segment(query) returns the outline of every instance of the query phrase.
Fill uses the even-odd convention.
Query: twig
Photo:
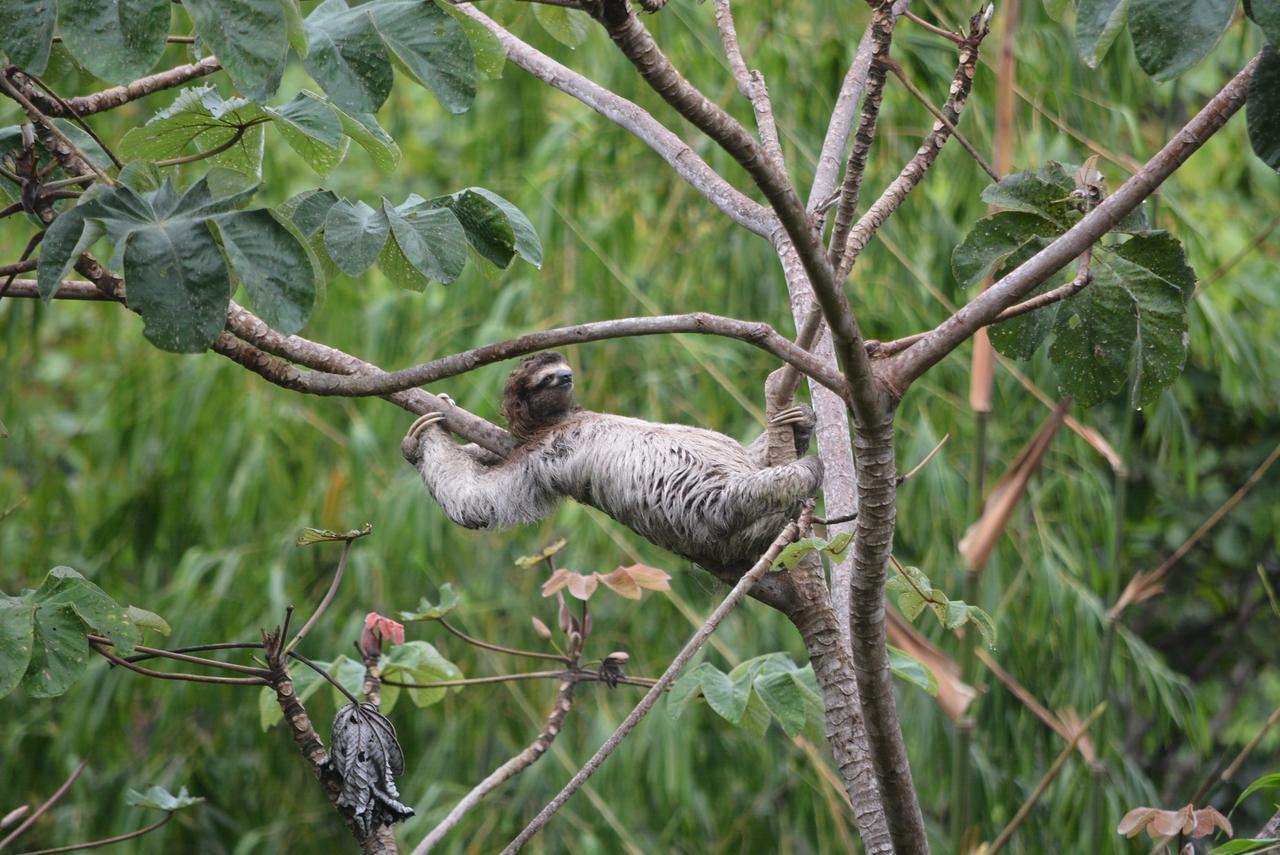
[[[769,94],[762,74],[755,70],[749,70],[743,57],[729,0],[715,0],[715,18],[730,70],[741,93],[752,106],[762,145],[778,171],[785,175],[786,168]]]
[[[893,388],[900,391],[1003,311],[1077,257],[1158,189],[1171,174],[1218,131],[1244,103],[1248,86],[1258,62],[1256,55],[1141,169],[1060,237],[1039,253],[971,301],[906,351],[891,359],[885,378]]]
[[[873,143],[886,79],[886,70],[895,22],[887,3],[881,2],[875,5],[869,29],[871,36],[871,59],[859,123],[845,170],[833,230],[828,249],[828,264],[837,271],[836,282],[843,280],[838,273],[855,216],[870,149]]]
[[[1280,722],[1280,706],[1268,718],[1245,746],[1241,749],[1220,774],[1215,775],[1211,774],[1201,785],[1188,802],[1196,805],[1220,783],[1225,783],[1235,776],[1243,762],[1248,758],[1268,732]]]
[[[572,658],[564,655],[530,651],[498,645],[478,639],[463,632],[441,617],[437,620],[446,630],[466,643],[479,648],[509,655],[557,661],[567,664],[572,664]]]
[[[92,283],[72,280],[67,280],[62,282],[52,298],[58,300],[85,301],[109,301],[113,299],[98,290]],[[11,298],[23,298],[30,299],[39,297],[37,280],[27,279],[14,279],[4,296]]]
[[[124,164],[107,144],[77,111],[60,96],[44,81],[38,76],[29,72],[23,73],[49,96],[65,113],[94,140],[117,168],[122,169]]]
[[[927,30],[943,37],[958,45],[964,44],[964,37],[959,34],[933,24],[908,11],[904,14],[911,22]]]
[[[260,677],[248,677],[242,678],[158,671],[136,665],[107,650],[101,643],[96,642],[89,645],[91,649],[115,664],[142,675],[158,679],[225,685],[245,685],[258,686],[267,685],[267,679]]]
[[[62,146],[91,169],[98,179],[108,186],[115,186],[115,181],[99,167],[73,142],[64,134],[48,116],[34,106],[30,100],[12,83],[4,73],[0,73],[0,89],[20,105],[32,121],[39,124]]]
[[[526,672],[430,682],[409,682],[389,679],[382,680],[387,685],[415,689],[449,688],[473,685],[484,685],[527,680],[550,679],[559,679],[571,682],[605,682],[605,678],[597,672],[579,668],[566,669],[568,670]],[[655,684],[656,680],[647,678],[618,677],[615,681],[619,684],[649,687]]]
[[[989,31],[986,13],[979,13],[969,19],[970,30],[959,53],[957,66],[942,113],[950,120],[949,125],[939,121],[898,175],[867,210],[850,231],[848,241],[840,247],[840,262],[836,270],[837,281],[843,281],[861,253],[879,228],[902,203],[923,178],[936,159],[967,103],[975,75],[980,45]]]
[[[343,549],[331,583],[324,597],[311,616],[298,631],[291,641],[285,647],[286,653],[294,649],[320,618],[333,600],[344,575],[348,558],[353,542],[356,538],[344,538],[343,543]]]
[[[1106,708],[1106,701],[1099,704],[1079,726],[1049,769],[1041,779],[1010,822],[987,850],[988,855],[995,855],[1006,845],[1013,834],[1033,808],[1059,773],[1074,751],[1077,744],[1089,728]]]
[[[503,855],[512,855],[523,847],[591,776],[655,704],[691,659],[705,643],[717,627],[754,585],[757,579],[765,575],[784,547],[795,539],[800,526],[793,520],[783,530],[752,568],[748,570],[675,658],[657,681],[615,731],[560,792],[525,828],[503,851]]]
[[[886,57],[886,62],[888,69],[899,80],[912,96],[916,98],[936,119],[944,124],[956,140],[984,171],[995,181],[999,181],[1001,177],[998,173],[956,127],[954,123],[925,96],[909,79],[900,65],[890,57]]]
[[[175,651],[141,645],[136,645],[135,649],[141,652],[142,656],[131,656],[124,660],[131,663],[151,658],[165,658],[190,664],[223,669],[260,677],[264,677],[268,673],[265,669],[189,655],[185,652]],[[87,635],[88,640],[94,644],[114,647],[114,643],[109,638],[95,635]]]
[[[0,841],[0,851],[23,834],[36,821],[58,802],[66,793],[82,773],[87,763],[87,759],[80,762],[68,777],[49,798],[38,807],[18,826]]]
[[[950,438],[951,434],[948,432],[918,464],[905,474],[898,476],[898,484],[900,485],[911,478],[924,468],[940,451]]]
[[[489,793],[530,766],[544,754],[558,735],[571,708],[576,684],[573,680],[564,680],[560,685],[551,711],[537,737],[520,752],[505,762],[478,784],[458,802],[445,818],[413,849],[412,855],[425,855],[472,809]]]
[[[162,827],[172,819],[174,811],[166,811],[164,816],[156,822],[137,830],[107,838],[64,846],[30,851],[21,855],[50,855],[106,846],[143,836]]]
[[[295,651],[288,651],[288,657],[304,664],[328,682],[344,696],[350,703],[358,703],[359,699],[337,680],[334,676],[307,657]]]

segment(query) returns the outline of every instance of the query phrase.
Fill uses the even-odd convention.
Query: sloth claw
[[[789,425],[803,423],[809,416],[808,408],[801,406],[793,406],[780,411],[770,419],[770,425]]]
[[[422,430],[431,425],[441,421],[445,418],[444,414],[436,412],[430,412],[419,417],[410,427],[407,432],[407,437],[416,439]]]

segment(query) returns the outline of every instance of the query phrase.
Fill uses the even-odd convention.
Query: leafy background
[[[0,526],[0,590],[35,587],[53,565],[72,565],[119,600],[157,611],[173,625],[172,644],[255,636],[292,602],[304,610],[322,596],[337,552],[291,545],[302,525],[342,529],[373,521],[375,534],[356,545],[341,596],[304,646],[322,659],[347,651],[369,609],[394,614],[451,580],[465,597],[457,618],[467,632],[513,644],[537,644],[529,615],[555,620],[538,575],[511,561],[565,535],[564,565],[586,573],[641,561],[673,572],[671,597],[593,600],[598,651],[629,650],[631,674],[656,674],[718,596],[718,585],[587,508],[568,504],[542,525],[497,534],[460,531],[433,506],[397,451],[410,417],[382,402],[307,398],[274,388],[214,355],[163,355],[144,341],[140,318],[102,306],[7,300],[1,306],[0,509],[23,502]],[[478,184],[513,201],[530,216],[546,251],[543,267],[468,265],[456,282],[415,293],[396,288],[379,270],[329,282],[304,333],[392,368],[523,332],[588,319],[705,309],[788,325],[787,301],[768,246],[734,229],[633,139],[509,65],[499,81],[481,81],[472,111],[455,117],[423,88],[397,85],[376,115],[404,153],[394,172],[382,176],[356,146],[324,185],[346,199],[434,197]],[[1102,609],[1132,572],[1154,566],[1225,499],[1280,439],[1276,238],[1236,256],[1276,223],[1280,177],[1247,152],[1246,122],[1239,116],[1162,191],[1151,216],[1183,242],[1202,285],[1191,304],[1188,371],[1140,413],[1119,398],[1079,415],[1124,450],[1132,471],[1121,566],[1111,564],[1113,488],[1109,466],[1072,434],[1062,432],[982,582],[979,602],[999,625],[995,657],[1047,705],[1087,711],[1098,699]],[[125,790],[159,784],[207,798],[133,851],[310,851],[345,834],[282,731],[260,731],[254,693],[142,681],[95,664],[70,694],[49,702],[16,693],[0,701],[0,806],[39,801],[85,756],[91,767],[30,842],[49,846],[133,829],[155,817],[125,805]],[[1280,580],[1280,490],[1272,476],[1173,575],[1166,595],[1132,609],[1116,656],[1116,699],[1128,712],[1105,793],[1110,825],[1131,805],[1183,803],[1213,758],[1235,753],[1280,701],[1273,651],[1277,620],[1256,573]],[[695,698],[679,720],[653,715],[535,844],[535,851],[840,851],[855,835],[817,734],[735,730]],[[1078,61],[1071,25],[1024,1],[1020,28],[1016,166],[1101,155],[1111,187],[1154,150],[1261,45],[1256,28],[1233,26],[1202,63],[1170,84],[1150,81],[1124,32],[1096,71]],[[746,440],[760,429],[762,383],[772,364],[754,350],[708,338],[668,337],[600,343],[570,351],[588,407],[715,428]],[[984,178],[958,147],[947,147],[933,173],[860,260],[852,294],[868,336],[887,338],[930,326],[966,295],[953,278],[950,253],[985,211]],[[468,688],[421,712],[403,703],[394,712],[409,766],[401,790],[420,814],[402,832],[415,840],[476,780],[532,738],[555,689],[547,684]],[[901,460],[917,461],[949,430],[952,443],[902,491],[897,555],[957,597],[972,421],[966,409],[967,359],[956,355],[911,389],[900,412]],[[747,54],[771,82],[792,174],[807,184],[832,100],[865,13],[829,1],[797,6],[774,1],[738,11]],[[588,686],[550,755],[471,814],[446,842],[448,851],[487,851],[504,844],[627,713],[634,690]],[[1060,740],[996,685],[978,705],[976,810],[988,838],[1006,822],[1060,748]],[[748,121],[720,58],[710,6],[674,3],[647,23],[693,80]],[[588,28],[574,51],[549,38],[535,15],[572,32],[573,21],[504,1],[491,12],[536,45],[666,116],[601,33]],[[950,796],[951,727],[924,692],[902,689],[904,727],[927,814],[940,818]],[[1083,838],[1089,773],[1075,758],[1016,837],[1012,852],[1095,851]],[[705,660],[722,671],[777,650],[802,663],[801,643],[777,615],[748,606],[722,626]],[[867,187],[882,187],[910,155],[932,121],[899,87],[889,85]],[[1046,412],[1002,369],[989,443],[993,470],[1011,460]],[[937,102],[954,70],[951,45],[906,24],[895,39],[895,57]],[[268,144],[258,203],[278,205],[318,180],[291,149]],[[992,149],[995,50],[989,46],[962,129],[982,151]],[[495,419],[505,365],[493,366],[439,386],[470,408]],[[461,647],[426,626],[412,631],[473,676],[511,664]],[[94,121],[112,141],[173,100],[163,93]],[[65,94],[101,88],[55,45],[45,77]],[[954,27],[972,10],[962,3],[923,0],[918,12]],[[1273,769],[1279,737],[1270,735],[1236,783]],[[282,69],[281,100],[313,85],[296,58]],[[681,135],[742,185],[744,174],[694,132]],[[1044,348],[1021,368],[1052,392],[1056,379]],[[1240,829],[1257,826],[1270,806],[1260,797],[1235,815]],[[11,220],[0,227],[6,261],[26,240]],[[183,62],[190,47],[167,46],[161,63]],[[928,613],[918,625],[955,652]],[[328,719],[333,701],[319,692],[315,717]]]

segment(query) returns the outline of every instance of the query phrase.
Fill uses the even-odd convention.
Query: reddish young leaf
[[[570,572],[568,576],[567,587],[571,595],[580,600],[587,601],[597,589],[598,579],[597,574],[584,575]]]

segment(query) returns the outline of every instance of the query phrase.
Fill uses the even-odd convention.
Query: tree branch
[[[717,627],[738,603],[767,572],[784,547],[795,539],[800,528],[796,520],[788,523],[761,558],[747,571],[670,664],[663,674],[615,731],[560,792],[525,828],[503,851],[503,855],[512,855],[520,850],[586,782],[664,694],[690,660],[706,642]]]
[[[717,173],[688,145],[673,132],[636,104],[591,81],[525,43],[470,4],[454,3],[459,12],[483,25],[498,38],[514,64],[551,86],[575,98],[635,136],[656,152],[682,178],[731,219],[754,233],[765,236],[774,228],[774,216],[767,208],[743,194]]]
[[[19,837],[62,798],[82,773],[87,763],[87,759],[83,759],[52,795],[34,811],[24,819],[22,823],[2,839],[0,839],[0,849],[2,849]]]
[[[143,836],[162,827],[172,819],[174,811],[166,811],[164,817],[156,822],[137,830],[106,838],[58,847],[30,851],[23,855],[50,855],[106,846]]]
[[[933,129],[921,144],[916,153],[876,201],[869,207],[850,232],[847,242],[843,245],[836,274],[838,282],[843,280],[876,231],[905,200],[907,196],[922,179],[937,157],[964,109],[976,74],[979,47],[988,32],[988,20],[985,12],[971,16],[969,34],[960,50],[956,72],[951,83],[949,95],[941,110],[950,122],[936,121]]]
[[[425,855],[453,829],[469,811],[477,805],[486,795],[530,766],[544,754],[558,735],[571,708],[576,684],[573,680],[565,679],[560,683],[552,709],[537,737],[519,753],[509,759],[473,788],[449,813],[412,851],[412,855]]]
[[[756,70],[749,70],[743,57],[732,12],[730,0],[715,0],[715,17],[727,60],[740,92],[752,106],[760,139],[764,149],[773,162],[774,168],[785,177],[787,172],[770,97],[762,74]]]
[[[114,87],[84,96],[66,99],[61,103],[35,89],[29,78],[18,69],[9,73],[9,80],[43,113],[49,116],[66,117],[74,113],[83,117],[110,110],[158,91],[178,86],[220,70],[221,66],[216,57],[209,56],[195,63],[175,67],[165,71],[143,77],[128,84]]]
[[[1064,234],[1043,250],[971,301],[906,351],[891,359],[885,371],[886,382],[899,394],[914,380],[1006,309],[1084,252],[1148,197],[1244,105],[1250,80],[1259,61],[1256,56],[1230,81],[1141,169]]]

